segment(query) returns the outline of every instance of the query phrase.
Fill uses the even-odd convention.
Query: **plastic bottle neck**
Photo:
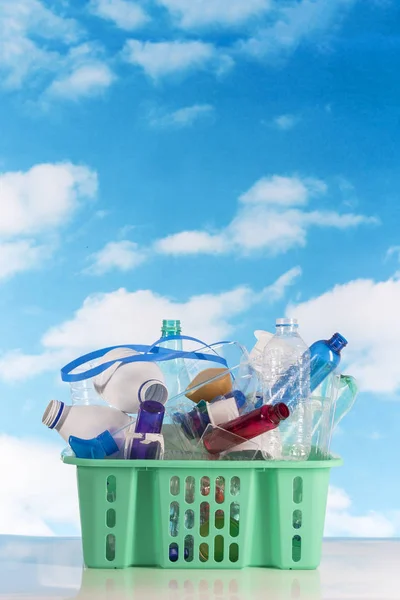
[[[274,423],[279,424],[283,420],[287,419],[289,417],[290,413],[289,409],[286,404],[282,403],[278,403],[275,405],[265,405],[261,407],[260,415],[262,419],[266,419]]]
[[[286,324],[282,325],[276,325],[276,333],[275,335],[283,337],[286,336],[296,334],[298,333],[298,325],[296,324]]]
[[[59,430],[67,415],[69,411],[70,407],[65,405],[63,402],[55,400],[51,400],[45,410],[42,419],[42,423],[51,429]]]
[[[348,343],[346,339],[339,333],[335,333],[328,341],[328,344],[331,350],[337,353],[341,353],[340,352],[347,344]]]
[[[163,337],[168,337],[174,335],[180,335],[181,333],[181,325],[180,320],[163,320],[162,325],[161,333]]]

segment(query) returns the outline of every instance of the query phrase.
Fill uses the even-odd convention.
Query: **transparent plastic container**
[[[258,382],[257,374],[249,361],[249,357],[246,349],[235,341],[211,346],[212,350],[226,360],[228,367],[216,367],[215,363],[202,360],[185,360],[185,377],[189,377],[189,386],[178,395],[167,402],[166,407],[166,412],[170,418],[169,422],[175,426],[177,439],[181,441],[179,446],[187,451],[188,445],[188,440],[193,440],[193,445],[196,445],[201,436],[189,426],[187,416],[203,401],[208,403],[212,400],[233,390],[243,393],[245,401],[240,410],[241,414],[254,409]],[[195,352],[205,352],[207,347],[195,348]]]

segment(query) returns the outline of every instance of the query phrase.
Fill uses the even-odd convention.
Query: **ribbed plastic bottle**
[[[297,319],[287,318],[282,318],[276,320],[276,333],[264,348],[262,377],[263,381],[263,395],[265,404],[274,404],[282,402],[288,406],[291,412],[289,419],[279,428],[282,440],[282,455],[283,459],[300,460],[307,460],[311,451],[312,425],[312,415],[311,406],[308,401],[310,393],[310,353],[306,344],[299,335]]]

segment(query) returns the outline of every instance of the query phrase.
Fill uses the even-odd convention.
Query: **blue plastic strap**
[[[169,360],[180,359],[204,360],[218,363],[228,368],[226,360],[215,351],[213,347],[227,342],[219,342],[210,346],[197,339],[186,336],[169,336],[159,339],[153,346],[136,344],[132,345],[127,344],[108,347],[88,353],[72,361],[61,369],[61,380],[67,382],[76,382],[91,378],[101,373],[117,362],[124,364],[135,362],[160,362]],[[128,348],[140,353],[132,356],[118,358],[101,364],[93,368],[83,372],[73,374],[72,371],[88,362],[101,357],[110,351],[118,348]],[[197,342],[210,349],[216,354],[209,354],[200,352],[173,350],[158,346],[159,343],[173,339],[186,339]]]
[[[212,347],[222,344],[230,343],[227,341],[223,341],[219,342],[209,345],[201,340],[197,338],[179,334],[174,335],[166,336],[160,338],[150,347],[150,351],[155,352],[159,350],[166,350],[158,345],[166,341],[180,340],[184,340],[193,341],[200,344],[202,348],[207,348],[211,349],[214,353],[218,355],[217,351]]]

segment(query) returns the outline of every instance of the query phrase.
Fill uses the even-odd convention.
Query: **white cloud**
[[[0,7],[0,70],[3,74],[2,81],[3,85],[10,88],[19,88],[29,76],[36,73],[42,74],[47,71],[52,71],[59,56],[57,52],[49,50],[38,40],[53,40],[66,44],[70,44],[76,41],[80,35],[80,29],[75,20],[59,16],[38,0],[17,0],[9,2],[1,2]]]
[[[400,348],[398,343],[399,331],[395,316],[400,304],[400,280],[392,278],[386,281],[379,281],[360,279],[336,286],[319,296],[296,305],[288,305],[287,312],[299,319],[304,338],[310,343],[317,339],[325,339],[337,331],[341,332],[349,342],[343,353],[342,359],[345,371],[356,377],[362,390],[373,392],[391,397],[400,391]]]
[[[19,350],[13,350],[0,357],[0,378],[6,381],[22,380],[44,372],[59,368],[68,361],[90,350],[107,346],[128,343],[151,343],[159,337],[160,322],[169,315],[182,319],[184,330],[193,336],[208,342],[226,338],[234,333],[233,318],[246,312],[254,303],[267,301],[271,302],[280,297],[299,274],[299,269],[295,268],[258,293],[245,285],[226,292],[193,296],[186,301],[180,302],[160,295],[150,290],[141,290],[130,292],[123,288],[110,293],[95,294],[86,298],[82,306],[77,310],[72,318],[48,330],[41,338],[42,354],[28,355]]]
[[[169,128],[182,128],[190,126],[196,121],[212,115],[214,111],[214,106],[207,104],[194,104],[196,105],[181,108],[175,111],[161,115],[153,114],[150,116],[149,121],[150,125],[154,127]]]
[[[114,80],[114,76],[110,69],[106,64],[99,62],[91,62],[93,63],[78,67],[70,73],[64,75],[53,81],[47,90],[47,94],[54,97],[55,96],[73,100],[76,100],[82,97],[97,95],[109,87]]]
[[[154,246],[156,250],[161,253],[176,255],[181,255],[202,253],[207,254],[217,254],[226,251],[227,242],[223,236],[210,234],[204,231],[185,231],[167,237],[157,241]]]
[[[278,128],[285,131],[292,129],[298,122],[299,118],[294,115],[288,114],[283,114],[273,119],[273,124]]]
[[[271,285],[264,289],[262,293],[270,302],[274,302],[283,298],[288,287],[292,286],[302,274],[302,269],[298,266],[291,269],[282,275]]]
[[[25,172],[10,172],[0,173],[0,208],[1,212],[0,229],[0,238],[23,234],[37,233],[52,229],[63,224],[83,201],[94,197],[97,191],[97,176],[95,172],[84,166],[79,166],[66,162],[57,164],[45,163],[36,165]]]
[[[317,194],[324,194],[327,190],[327,186],[323,181],[311,178],[287,177],[274,175],[269,177],[264,177],[260,179],[245,193],[240,196],[239,200],[244,203],[255,204],[267,204],[287,206],[292,206],[303,205],[307,203],[309,198]]]
[[[24,172],[10,172],[0,173],[0,279],[9,277],[19,272],[38,267],[52,254],[55,246],[55,235],[58,228],[62,227],[85,201],[95,197],[97,190],[97,174],[86,166],[78,166],[67,162],[58,164],[45,163],[36,165]]]
[[[91,0],[89,6],[89,10],[94,14],[104,19],[111,20],[118,28],[128,31],[133,30],[141,27],[150,19],[139,4],[126,0]]]
[[[146,255],[143,251],[139,250],[138,244],[127,240],[123,240],[116,242],[109,242],[101,250],[90,257],[92,264],[84,271],[94,275],[101,275],[113,269],[117,269],[125,272],[130,270],[142,263],[146,260]]]
[[[400,246],[392,246],[387,250],[386,257],[387,258],[391,258],[389,257],[395,256],[400,262]]]
[[[42,106],[46,107],[50,100],[57,98],[62,98],[68,100],[79,100],[80,98],[94,96],[98,95],[105,91],[115,80],[115,76],[104,59],[104,53],[101,47],[93,43],[86,43],[71,47],[66,55],[58,59],[58,67],[56,76],[45,91],[42,97]]]
[[[231,64],[231,59],[223,55],[219,56],[215,48],[212,44],[201,41],[184,41],[180,40],[161,42],[142,41],[131,39],[126,42],[123,53],[126,61],[137,66],[141,67],[148,76],[155,80],[166,76],[170,76],[177,73],[184,73],[190,70],[199,69],[211,66],[220,70],[228,69]]]
[[[54,535],[54,527],[66,527],[75,535],[79,534],[79,517],[75,469],[63,464],[60,460],[61,445],[54,443],[44,443],[34,439],[21,439],[1,434],[0,439],[0,468],[7,485],[7,493],[3,493],[0,498],[0,534],[43,536]]]
[[[48,250],[46,247],[37,246],[32,240],[20,240],[9,242],[0,242],[0,280],[4,279],[17,273],[34,268],[40,265],[43,259],[47,258]]]
[[[336,24],[340,22],[355,0],[318,0],[302,0],[275,6],[277,7],[276,19],[267,26],[261,26],[257,33],[239,44],[239,48],[246,53],[267,60],[275,60],[281,56],[285,56],[295,51],[302,42],[315,38],[319,35],[331,31]]]
[[[273,176],[263,177],[239,198],[240,203],[236,214],[228,225],[221,229],[212,233],[200,230],[180,232],[162,239],[155,243],[155,250],[168,254],[228,252],[238,252],[245,255],[264,250],[273,255],[285,252],[292,248],[305,246],[308,232],[311,227],[331,227],[339,229],[351,228],[363,224],[378,224],[377,219],[356,214],[317,210],[307,212],[303,207],[314,197],[325,194],[327,190],[326,184],[319,179],[292,177]]]
[[[38,0],[16,0],[12,2],[3,2],[0,6],[0,71],[3,86],[16,89],[24,87],[24,91],[37,88],[42,108],[47,108],[49,101],[60,97],[74,99],[96,95],[111,85],[115,78],[110,68],[102,56],[102,50],[99,45],[91,42],[77,44],[84,33],[75,20],[58,15]]]
[[[351,499],[343,489],[332,486],[330,486],[329,491],[324,535],[328,537],[352,537],[383,538],[392,537],[399,534],[400,531],[396,523],[396,519],[392,520],[388,516],[376,511],[371,511],[363,515],[353,515],[351,509]]]
[[[266,12],[271,6],[270,0],[226,0],[158,0],[159,4],[165,7],[177,21],[180,27],[187,29],[212,25],[216,25],[233,26],[246,21],[251,18]]]

